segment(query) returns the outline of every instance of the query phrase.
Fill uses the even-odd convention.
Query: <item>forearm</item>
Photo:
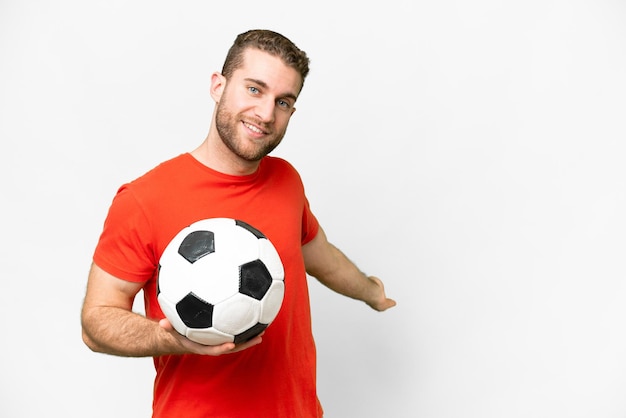
[[[376,277],[366,275],[336,247],[328,242],[324,231],[320,228],[316,237],[302,248],[303,255],[307,272],[333,291],[354,299],[361,300],[377,311],[383,311],[396,305],[395,301],[386,297],[382,281]]]
[[[328,263],[320,268],[310,270],[309,273],[327,287],[336,292],[353,299],[359,300],[371,305],[380,297],[381,291],[377,283],[364,273],[337,248],[330,243],[328,248],[329,254]]]
[[[130,357],[151,357],[169,354],[182,354],[187,353],[214,356],[244,350],[261,342],[261,337],[257,336],[246,342],[236,345],[230,342],[214,346],[207,346],[194,342],[179,334],[165,318],[158,322],[149,319],[132,311],[133,301],[144,284],[122,280],[115,277],[93,264],[89,276],[86,295],[81,315],[83,340],[91,350],[114,355]]]
[[[172,334],[160,327],[158,322],[148,319],[141,315],[121,308],[113,307],[91,307],[83,312],[82,322],[83,326],[83,339],[85,343],[91,350],[114,355],[130,357],[149,357],[182,352],[182,348]]]

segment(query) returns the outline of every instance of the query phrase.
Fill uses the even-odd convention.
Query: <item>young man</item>
[[[91,350],[121,356],[152,356],[157,371],[154,388],[153,417],[238,417],[305,418],[322,416],[322,409],[316,394],[316,368],[306,273],[315,277],[331,289],[349,297],[364,301],[375,310],[384,311],[396,304],[385,295],[382,282],[378,278],[365,275],[329,242],[309,207],[299,175],[291,165],[282,159],[267,156],[282,140],[308,70],[309,57],[284,36],[271,31],[255,30],[238,35],[228,54],[222,72],[212,74],[210,92],[216,103],[207,139],[197,148],[163,163],[139,178],[121,187],[113,201],[94,255],[82,312],[83,340]],[[173,236],[184,227],[198,220],[213,217],[227,217],[239,219],[262,231],[277,248],[285,268],[285,296],[279,314],[264,334],[239,345],[228,343],[217,346],[206,346],[195,343],[178,334],[164,316],[157,303],[156,274],[160,256]],[[134,298],[140,290],[144,291],[146,317],[132,312]]]

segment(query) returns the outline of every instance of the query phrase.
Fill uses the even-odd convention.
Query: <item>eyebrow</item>
[[[250,78],[244,78],[245,81],[251,82],[256,84],[264,88],[268,88],[268,84],[261,80]],[[295,94],[291,93],[285,93],[281,95],[278,97],[285,98],[290,98],[294,100],[295,101],[297,100],[297,96]]]

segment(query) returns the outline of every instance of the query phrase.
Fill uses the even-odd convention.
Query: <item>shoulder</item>
[[[188,154],[182,154],[163,162],[162,162],[139,177],[130,182],[129,184],[141,183],[155,179],[165,179],[178,176],[176,175],[182,173],[194,168],[192,162],[193,158]]]
[[[184,182],[184,178],[193,178],[193,173],[195,166],[193,163],[193,157],[187,154],[182,154],[168,160],[164,161],[138,177],[122,185],[118,191],[118,193],[125,190],[131,190],[135,193],[143,194],[146,193],[151,194],[165,188],[174,187],[179,183]]]
[[[193,165],[186,156],[182,154],[159,164],[138,177],[123,184],[119,187],[112,202],[124,206],[128,209],[153,205],[157,205],[165,199],[170,194],[182,188],[185,182],[184,178],[193,178]]]
[[[294,199],[304,202],[305,190],[304,183],[299,173],[291,163],[281,158],[273,157],[265,157],[260,167],[258,181],[259,186],[270,190],[275,195],[281,195],[280,200],[289,199]]]
[[[295,167],[289,162],[283,158],[270,156],[266,156],[263,160],[261,166],[262,170],[270,171],[275,173],[278,172],[283,174],[290,175],[300,178],[299,174]]]
[[[286,160],[278,157],[274,157],[266,156],[262,162],[260,169],[260,177],[266,181],[270,181],[272,185],[276,186],[280,184],[286,187],[289,187],[295,190],[304,189],[303,181],[300,174],[292,164]]]

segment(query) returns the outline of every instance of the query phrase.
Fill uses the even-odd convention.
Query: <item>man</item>
[[[301,180],[294,168],[284,160],[266,155],[281,142],[309,69],[307,55],[281,34],[255,29],[239,35],[229,51],[221,73],[212,73],[210,94],[216,103],[207,139],[197,148],[163,163],[134,181],[122,186],[113,201],[95,252],[82,312],[83,340],[94,351],[123,356],[152,356],[157,371],[154,388],[153,417],[241,417],[302,418],[323,416],[315,385],[315,347],[312,335],[306,272],[334,291],[365,302],[375,310],[384,311],[396,304],[386,296],[379,278],[366,276],[334,246],[330,244],[309,207]],[[156,273],[160,256],[171,238],[184,227],[198,220],[213,217],[229,217],[239,219],[262,231],[276,247],[285,267],[285,296],[279,314],[265,333],[239,345],[227,343],[215,347],[197,344],[178,334],[164,317],[156,300]],[[144,291],[146,317],[132,312],[134,298],[140,290]]]

